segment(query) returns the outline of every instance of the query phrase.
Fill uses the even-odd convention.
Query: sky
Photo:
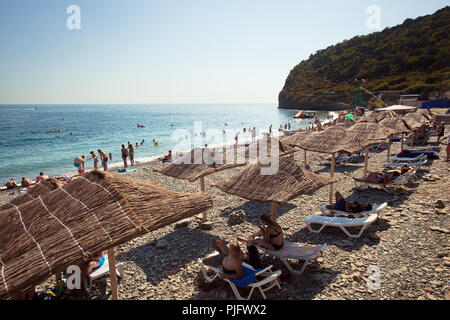
[[[364,35],[403,23],[405,19],[431,14],[447,5],[447,0],[410,1],[402,0],[342,0],[338,1],[264,0],[0,0],[0,104],[116,104],[161,103],[277,103],[278,96],[291,69],[316,51],[358,35]],[[73,11],[67,13],[67,8],[75,4],[80,10],[79,29],[67,28],[67,21],[74,23]],[[367,11],[375,5],[380,11]]]

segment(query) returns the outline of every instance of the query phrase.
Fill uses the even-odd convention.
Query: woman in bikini
[[[249,236],[249,238],[245,239],[238,237],[238,240],[246,243],[256,245],[271,250],[279,250],[283,247],[284,243],[284,238],[283,231],[280,225],[273,221],[271,219],[268,215],[262,215],[260,218],[264,226],[261,226],[259,231]]]

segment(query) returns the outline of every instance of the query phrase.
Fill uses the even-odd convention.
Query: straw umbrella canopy
[[[155,171],[167,176],[179,179],[184,179],[193,182],[200,178],[200,183],[201,191],[205,192],[205,182],[204,177],[214,173],[239,166],[246,165],[244,160],[241,164],[237,159],[237,155],[234,149],[228,151],[232,151],[231,156],[225,148],[223,153],[218,154],[213,150],[206,148],[196,148],[185,154],[182,157],[168,164],[154,170]],[[203,221],[207,220],[206,210],[203,213]],[[231,162],[228,158],[232,158]]]
[[[362,122],[356,124],[347,130],[360,137],[362,137],[365,141],[365,157],[364,176],[368,175],[367,174],[368,168],[368,163],[369,145],[379,142],[383,140],[389,139],[389,147],[390,145],[390,141],[391,137],[395,134],[395,131],[378,123],[366,122]]]
[[[334,178],[335,164],[335,157],[336,153],[341,152],[350,153],[350,154],[361,151],[369,142],[360,138],[360,136],[341,126],[332,126],[323,131],[307,133],[298,133],[285,140],[286,143],[299,148],[305,150],[304,159],[306,166],[306,151],[310,151],[322,153],[331,154],[332,158],[331,163],[331,173],[330,171],[331,178]],[[330,184],[330,190],[329,201],[332,202],[334,184]]]
[[[223,153],[216,155],[215,151],[209,149],[195,148],[178,159],[168,164],[154,170],[155,171],[174,178],[183,179],[193,182],[208,175],[227,169],[243,165],[246,163],[237,163],[235,156],[233,152],[234,159],[230,162],[226,157],[227,150],[225,148]]]
[[[394,117],[396,118],[387,118],[381,121],[380,124],[391,129],[395,131],[396,134],[401,134],[401,150],[403,150],[403,138],[404,134],[409,132],[413,130],[403,118],[399,117]],[[389,140],[388,152],[388,156],[387,160],[389,163],[390,155],[390,146],[391,140]]]
[[[245,199],[255,201],[268,202],[272,202],[272,219],[276,221],[276,203],[282,204],[301,195],[310,193],[334,182],[334,179],[316,174],[300,166],[296,163],[288,158],[280,158],[278,169],[273,175],[265,175],[260,172],[266,167],[259,162],[246,168],[240,173],[227,180],[212,185],[229,194],[236,195]]]
[[[113,248],[145,233],[201,212],[212,206],[212,199],[204,193],[195,194],[181,193],[168,190],[152,181],[142,181],[105,172],[94,171],[78,178],[72,182],[24,204],[11,206],[0,210],[0,299],[12,297],[38,284],[53,274],[61,272],[71,265],[77,264],[84,258],[90,258],[97,252],[108,250],[113,298],[117,298],[117,287]]]

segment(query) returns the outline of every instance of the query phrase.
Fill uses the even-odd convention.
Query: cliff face
[[[365,79],[364,87],[371,91],[397,90],[406,93],[432,93],[438,90],[441,82],[445,90],[450,84],[450,23],[450,7],[445,7],[432,15],[421,17],[414,20],[408,19],[401,25],[365,36],[359,36],[319,51],[308,59],[300,63],[292,69],[279,96],[279,108],[319,110],[336,110],[346,108],[352,103],[353,91],[357,86],[362,85],[360,80]],[[357,84],[354,79],[360,79]]]

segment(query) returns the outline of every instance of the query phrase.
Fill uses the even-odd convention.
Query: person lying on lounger
[[[261,226],[259,231],[249,236],[247,240],[239,237],[237,239],[240,241],[250,244],[256,245],[271,250],[280,250],[283,246],[284,242],[284,238],[283,231],[280,225],[273,221],[271,219],[268,215],[262,215],[260,218],[264,226]]]
[[[219,252],[219,256],[213,256],[211,261],[208,259],[204,260],[203,262],[208,265],[215,266],[222,265],[223,272],[219,274],[222,279],[238,279],[242,278],[244,273],[243,271],[242,264],[244,257],[239,245],[236,241],[228,245],[222,240],[211,240],[211,246]]]
[[[349,213],[359,213],[372,210],[372,205],[370,204],[362,204],[356,201],[352,202],[348,201],[338,192],[335,193],[336,202],[335,204],[327,205],[326,208],[328,209],[346,212]]]
[[[413,168],[409,167],[411,166],[405,165],[400,168],[401,169],[394,170],[390,170],[383,172],[384,171],[368,172],[366,179],[364,180],[371,183],[386,183],[390,182],[394,180],[400,176],[408,172]]]

